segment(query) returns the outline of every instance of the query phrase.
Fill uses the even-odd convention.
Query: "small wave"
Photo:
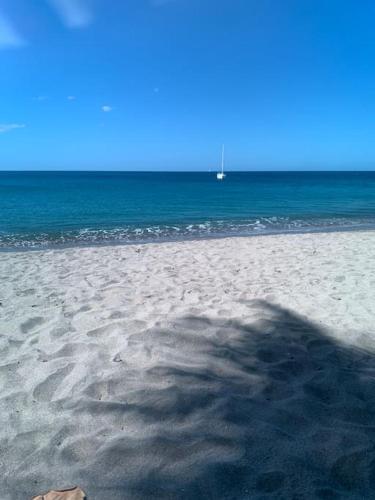
[[[248,220],[220,220],[168,225],[164,224],[151,225],[142,227],[126,226],[114,228],[84,228],[77,230],[71,230],[48,232],[22,233],[0,233],[0,249],[37,249],[66,246],[81,246],[101,244],[123,244],[192,239],[233,236],[247,236],[263,234],[273,234],[295,232],[308,232],[330,230],[350,230],[370,228],[375,228],[375,219],[324,218],[304,219],[296,219],[285,217],[277,217],[273,216]]]

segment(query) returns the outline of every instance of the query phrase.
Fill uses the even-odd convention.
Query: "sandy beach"
[[[375,232],[332,233],[267,236],[127,246],[114,246],[0,253],[0,336],[0,500],[23,500],[52,489],[80,485],[91,500],[186,499],[363,499],[375,496]]]

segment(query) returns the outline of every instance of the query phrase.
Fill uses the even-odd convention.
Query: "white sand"
[[[0,499],[23,500],[52,488],[59,489],[77,484],[87,491],[89,500],[124,499],[296,499],[375,498],[375,232],[364,232],[232,238],[206,241],[0,254],[1,299],[0,378]]]

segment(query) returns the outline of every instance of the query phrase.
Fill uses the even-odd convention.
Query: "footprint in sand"
[[[87,334],[88,338],[89,337],[101,339],[99,338],[106,338],[111,335],[116,334],[123,334],[124,330],[124,326],[119,322],[116,322],[105,325],[99,327],[88,331]]]
[[[28,333],[37,327],[42,325],[45,321],[46,320],[42,317],[32,317],[27,320],[20,325],[21,332],[24,333]]]
[[[367,458],[372,450],[364,450],[341,456],[333,465],[331,471],[331,478],[341,487],[349,491],[361,487],[365,480],[364,467]]]
[[[274,363],[279,361],[282,357],[282,353],[281,353],[277,350],[277,346],[275,346],[275,349],[259,349],[257,352],[257,358],[265,363]]]
[[[91,438],[83,437],[70,442],[62,447],[60,454],[60,456],[64,462],[71,465],[78,463],[86,462],[92,458],[92,459],[96,456],[98,448],[101,444],[99,440],[95,438],[89,437]]]
[[[346,278],[345,276],[336,276],[334,280],[339,283],[344,282]]]
[[[57,390],[63,381],[66,377],[73,369],[76,364],[72,363],[60,369],[48,376],[44,381],[37,385],[33,392],[33,397],[37,400],[42,402],[46,402],[50,401]]]
[[[329,488],[324,488],[317,490],[315,493],[317,498],[323,500],[335,500],[340,498],[339,494],[337,493],[333,490]]]
[[[279,471],[269,471],[271,472],[266,472],[259,475],[256,482],[256,491],[264,493],[271,493],[276,491],[280,489],[283,485],[285,481],[285,476],[283,472]]]
[[[18,295],[21,296],[29,296],[34,295],[36,291],[34,290],[36,289],[29,288],[31,289],[27,289],[19,292]]]
[[[69,358],[73,357],[78,356],[84,351],[88,351],[97,349],[96,344],[92,343],[86,343],[78,342],[76,343],[67,343],[57,351],[52,354],[48,356],[48,360],[60,359],[65,357]]]
[[[111,313],[108,317],[108,319],[121,319],[126,317],[126,314],[124,312],[118,310],[111,312]]]

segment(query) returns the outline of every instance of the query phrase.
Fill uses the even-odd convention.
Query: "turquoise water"
[[[256,173],[252,172],[241,173],[229,172],[224,182],[216,182],[215,173],[56,172],[0,172],[0,248],[37,248],[46,246],[141,242],[269,233],[345,229],[375,228],[375,172]]]

